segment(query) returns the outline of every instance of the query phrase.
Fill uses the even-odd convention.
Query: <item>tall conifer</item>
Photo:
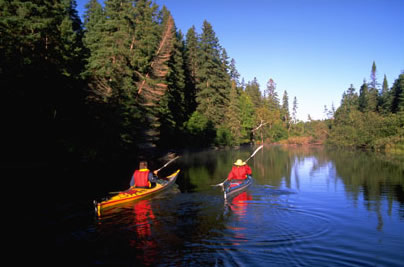
[[[194,26],[187,31],[184,50],[184,69],[186,88],[186,97],[188,100],[188,104],[187,108],[188,114],[192,114],[195,110],[197,105],[196,102],[196,85],[198,81],[197,74],[199,68],[198,57],[198,45],[199,47],[198,37]]]
[[[253,81],[248,82],[245,88],[245,91],[249,96],[254,105],[255,108],[257,108],[261,106],[262,104],[262,96],[260,90],[260,86],[256,78],[254,78]]]
[[[197,110],[203,114],[217,126],[222,120],[228,105],[228,99],[230,91],[230,77],[223,66],[221,58],[221,47],[210,23],[204,20],[202,32],[200,37],[199,50],[199,56],[198,56],[200,68],[197,73],[198,82],[196,86],[197,90],[196,101],[197,99],[198,106]]]

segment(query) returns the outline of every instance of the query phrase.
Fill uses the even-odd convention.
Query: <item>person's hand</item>
[[[153,174],[157,176],[158,171],[156,170],[152,172],[154,173]]]

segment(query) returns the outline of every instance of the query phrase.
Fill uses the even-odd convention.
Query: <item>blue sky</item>
[[[204,19],[211,23],[220,43],[226,50],[230,58],[234,58],[240,75],[248,82],[256,77],[263,91],[266,87],[267,81],[271,78],[276,82],[278,95],[282,97],[284,90],[288,91],[290,108],[292,108],[293,98],[297,96],[298,106],[298,119],[307,120],[308,114],[314,119],[324,119],[324,105],[338,107],[343,93],[352,83],[358,92],[364,79],[369,79],[372,62],[376,62],[378,79],[381,84],[385,73],[390,87],[404,69],[404,0],[195,0],[155,0],[160,7],[164,5],[171,11],[177,27],[185,34],[194,25],[200,34]],[[77,0],[79,12],[81,15],[87,0]]]

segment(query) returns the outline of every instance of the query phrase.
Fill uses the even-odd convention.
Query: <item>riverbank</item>
[[[324,141],[315,139],[311,136],[292,136],[294,137],[290,137],[287,139],[281,140],[273,144],[288,145],[324,145]]]

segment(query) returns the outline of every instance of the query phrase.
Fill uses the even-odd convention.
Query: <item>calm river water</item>
[[[226,202],[219,188],[210,186],[223,181],[236,158],[246,159],[255,148],[251,147],[234,150],[207,151],[185,154],[165,171],[170,172],[178,168],[182,169],[175,186],[161,195],[122,206],[98,218],[93,214],[92,199],[117,188],[99,188],[107,191],[73,195],[70,200],[49,204],[40,211],[35,245],[45,241],[48,245],[37,253],[38,260],[47,259],[56,266],[66,263],[72,266],[87,266],[95,264],[107,264],[113,266],[140,266],[144,265],[161,266],[404,266],[404,162],[387,162],[371,153],[328,150],[321,147],[288,148],[275,146],[266,146],[248,162],[253,171],[254,183],[244,192]],[[113,179],[120,181],[123,190],[130,177],[118,176]]]

